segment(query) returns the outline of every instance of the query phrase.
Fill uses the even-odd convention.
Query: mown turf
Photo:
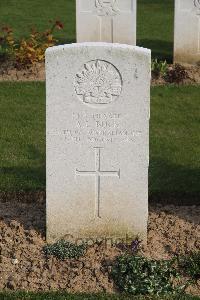
[[[152,57],[164,60],[166,59],[168,62],[172,62],[173,58],[173,42],[174,20],[174,0],[138,0],[137,23],[137,45],[148,48],[152,50]]]
[[[19,190],[30,190],[45,189],[45,91],[44,84],[40,83],[1,83],[0,86],[0,148],[0,190],[6,191]]]
[[[42,31],[50,27],[49,21],[61,20],[64,24],[64,30],[59,32],[59,31],[56,32],[56,36],[59,40],[59,43],[65,43],[75,41],[75,0],[58,0],[54,1],[44,0],[30,0],[32,1],[22,0],[18,1],[14,0],[0,0],[0,26],[6,24],[12,27],[17,38],[24,37],[28,35],[28,33],[32,27],[36,27],[37,29]]]
[[[76,294],[75,295],[64,293],[42,293],[38,294],[30,293],[0,293],[0,300],[130,300],[183,300],[196,300],[200,299],[199,297],[192,296],[188,295],[172,296],[161,296],[157,297],[155,296],[149,297],[124,295],[120,295],[92,294],[88,295],[84,294],[80,295]]]
[[[193,201],[199,204],[200,188],[200,134],[200,86],[193,86],[169,87],[165,86],[152,88],[151,107],[151,111],[150,150],[149,190],[151,196],[157,199],[157,195],[161,199],[171,198],[176,203],[182,203],[191,204]]]
[[[172,198],[175,203],[182,202],[186,199],[189,203],[193,203],[199,199],[200,191],[200,134],[200,86],[183,86],[179,87],[171,86],[153,87],[151,91],[150,156],[149,183],[149,189],[150,197],[157,200]],[[1,141],[0,162],[0,191],[39,190],[45,190],[45,84],[40,82],[34,83],[12,83],[0,82],[0,137]]]
[[[27,36],[29,28],[35,26],[40,30],[45,30],[49,25],[49,20],[61,20],[64,24],[64,31],[56,33],[56,37],[59,39],[59,43],[66,43],[75,41],[76,37],[75,14],[75,0],[59,0],[55,1],[43,0],[36,0],[32,1],[22,0],[18,1],[14,0],[0,0],[0,27],[5,24],[9,25],[13,28],[17,38]],[[173,46],[173,28],[174,0],[138,0],[137,23],[137,44],[144,47],[151,48],[153,53],[153,57],[157,57],[163,59],[168,59],[168,61],[172,61]]]

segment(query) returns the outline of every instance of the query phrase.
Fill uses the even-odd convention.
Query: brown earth
[[[38,63],[36,64],[32,67],[26,69],[18,70],[11,64],[9,62],[0,64],[0,81],[44,81],[45,79],[45,67],[44,63]],[[200,66],[185,66],[186,70],[187,71],[189,76],[182,84],[200,84]],[[158,85],[164,85],[168,83],[162,78],[152,78],[152,84],[153,86]]]
[[[200,66],[196,66],[184,65],[186,71],[187,71],[188,76],[185,80],[184,78],[183,82],[179,84],[181,85],[194,84],[200,84]],[[161,77],[157,78],[153,78],[153,75],[152,78],[152,83],[151,81],[152,86],[160,85],[164,85],[169,84]],[[168,66],[170,67],[174,66],[172,65]]]
[[[12,64],[8,63],[4,63],[0,64],[0,81],[44,81],[45,79],[45,64],[43,63],[38,63],[36,64],[32,67],[24,69],[19,69],[21,70],[16,69]]]
[[[41,291],[48,290],[66,290],[69,292],[115,292],[116,290],[112,281],[109,275],[114,258],[121,253],[120,249],[113,246],[102,244],[89,247],[84,257],[77,260],[70,260],[60,261],[53,257],[46,257],[42,250],[45,243],[45,213],[44,196],[39,194],[40,200],[30,203],[25,203],[14,201],[10,202],[0,201],[0,289]],[[192,251],[200,250],[200,226],[199,222],[200,206],[185,206],[181,207],[170,205],[167,206],[155,205],[150,207],[148,231],[148,246],[141,249],[141,254],[153,259],[169,258],[177,254],[183,254]],[[186,291],[196,295],[200,295],[200,280],[196,285],[190,286]]]

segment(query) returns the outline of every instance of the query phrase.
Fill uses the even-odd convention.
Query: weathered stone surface
[[[149,119],[150,85],[150,50],[126,45],[99,43],[85,43],[53,47],[48,49],[46,53],[47,109],[47,235],[48,241],[64,238],[84,238],[88,237],[97,238],[132,238],[138,235],[145,239],[147,228],[148,206],[148,174],[149,152]]]
[[[200,0],[175,0],[175,13],[174,36],[174,61],[180,63],[190,64],[194,64],[200,62]]]
[[[76,18],[77,38],[77,42],[103,42],[122,43],[126,44],[135,45],[136,43],[136,0],[110,0],[106,1],[102,0],[76,0]]]

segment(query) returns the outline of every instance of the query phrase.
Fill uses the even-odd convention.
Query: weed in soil
[[[112,270],[111,274],[117,287],[123,292],[129,293],[135,295],[153,295],[174,294],[178,292],[182,292],[186,286],[173,286],[173,279],[179,279],[180,277],[178,272],[175,266],[176,259],[166,260],[148,260],[147,258],[140,256],[126,255],[122,255],[117,258]]]
[[[44,247],[44,251],[46,255],[52,255],[56,257],[61,260],[68,259],[76,259],[84,255],[85,253],[86,247],[87,246],[83,244],[79,245],[74,244],[64,240],[61,240],[57,242],[56,243],[47,245]]]
[[[158,61],[158,59],[153,59],[155,60],[152,60],[151,66],[152,76],[157,79],[161,76],[161,77],[166,76],[167,71],[168,67],[168,65],[165,59],[165,61]]]

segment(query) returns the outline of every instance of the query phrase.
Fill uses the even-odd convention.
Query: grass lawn
[[[196,300],[200,299],[199,297],[191,296],[187,295],[183,296],[184,295],[178,296],[171,296],[161,297],[163,296],[155,297],[157,296],[151,297],[133,296],[127,295],[129,296],[115,295],[106,295],[100,294],[92,295],[94,294],[86,295],[81,295],[75,294],[75,295],[63,293],[42,293],[38,294],[28,293],[14,293],[16,294],[10,293],[0,293],[0,299],[3,300]]]
[[[200,187],[199,183],[200,173],[200,138],[199,134],[200,130],[200,86],[183,86],[179,87],[171,86],[153,87],[151,91],[151,117],[150,140],[150,168],[149,175],[150,181],[149,185],[150,196],[158,200],[162,198],[176,197],[176,203],[181,202],[185,199],[191,202],[200,196]],[[0,136],[1,140],[0,163],[0,191],[39,190],[45,190],[45,84],[41,82],[19,83],[0,82]]]
[[[22,0],[18,1],[14,0],[0,0],[0,28],[3,25],[9,25],[13,28],[16,35],[19,38],[27,35],[29,28],[36,26],[40,30],[46,29],[49,25],[49,20],[61,20],[64,24],[64,31],[59,32],[55,35],[59,39],[59,43],[68,43],[76,40],[75,30],[75,0],[59,0],[55,1],[43,0]],[[157,57],[161,59],[167,59],[168,61],[172,61],[173,46],[173,14],[174,0],[138,0],[137,23],[137,44],[144,47],[151,48],[153,52],[153,57]]]
[[[40,83],[34,84],[36,83],[0,83],[0,137],[1,141],[0,162],[0,190],[6,191],[19,190],[30,190],[45,189],[45,89],[44,84]]]
[[[166,87],[156,87],[152,88],[151,99],[150,146],[150,154],[149,189],[150,195],[161,198],[176,198],[177,204],[180,200],[181,203],[185,202],[190,204],[190,197],[194,202],[199,203],[200,189],[200,134],[200,86],[196,86]]]

